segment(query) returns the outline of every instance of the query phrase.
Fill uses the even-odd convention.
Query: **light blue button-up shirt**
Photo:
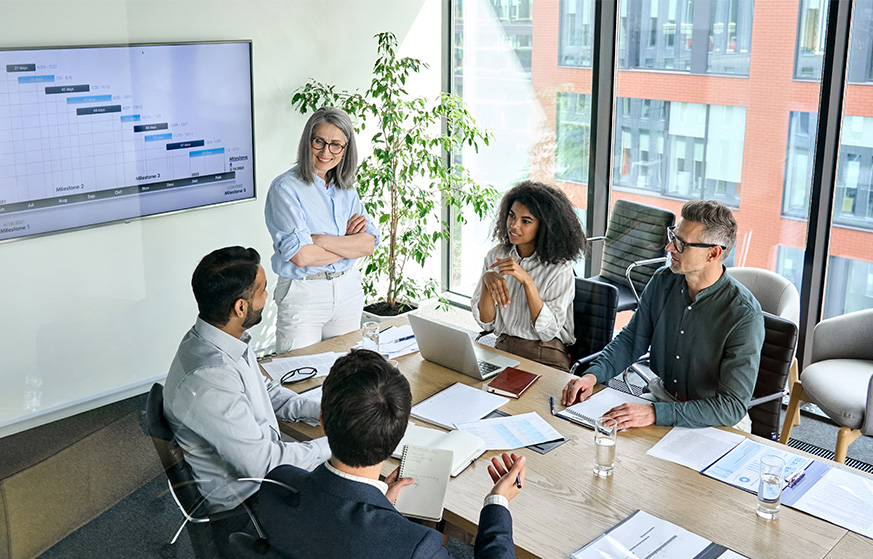
[[[286,443],[281,440],[277,418],[286,421],[319,418],[320,404],[300,396],[263,376],[250,346],[248,333],[239,340],[197,317],[195,325],[184,337],[170,368],[164,389],[164,414],[192,470],[199,491],[206,499],[210,511],[230,510],[257,491],[258,483],[238,482],[238,478],[262,478],[277,465],[289,464],[312,471],[331,455],[325,438],[304,442]]]
[[[267,196],[265,206],[265,220],[273,241],[274,254],[271,259],[272,269],[280,277],[298,279],[321,272],[342,272],[353,266],[354,260],[346,258],[325,266],[310,266],[300,267],[289,261],[303,245],[313,244],[311,234],[321,234],[340,236],[345,235],[348,221],[355,214],[367,216],[366,232],[375,237],[375,245],[379,244],[379,233],[364,209],[356,189],[339,189],[332,181],[325,189],[325,181],[316,175],[312,184],[307,184],[298,177],[296,165],[273,180]]]

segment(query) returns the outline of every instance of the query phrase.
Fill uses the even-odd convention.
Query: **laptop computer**
[[[424,359],[480,380],[488,379],[498,374],[507,367],[513,367],[520,364],[519,361],[475,347],[467,332],[414,315],[409,315],[408,319],[421,354]]]

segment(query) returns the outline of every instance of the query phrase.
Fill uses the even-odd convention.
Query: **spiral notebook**
[[[564,419],[593,428],[597,419],[610,409],[624,403],[632,403],[651,404],[652,402],[615,389],[607,387],[594,394],[584,401],[573,405],[558,412],[555,415]]]
[[[399,474],[401,478],[410,477],[414,479],[414,484],[401,488],[394,506],[402,515],[438,522],[442,519],[446,493],[453,461],[453,452],[449,450],[424,447],[412,445],[406,445],[402,454]]]

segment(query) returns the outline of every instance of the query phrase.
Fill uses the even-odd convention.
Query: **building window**
[[[590,117],[591,111],[590,102],[591,96],[587,94],[559,93],[557,95],[556,122],[556,148],[555,177],[560,180],[583,184],[587,184],[588,172],[590,127]]]
[[[613,183],[620,189],[641,189],[651,193],[683,199],[714,199],[737,209],[739,205],[745,130],[745,107],[739,107],[644,99],[620,98],[616,105],[616,129],[622,131],[615,136]]]
[[[592,52],[594,0],[560,0],[560,32],[558,61],[560,66],[564,66],[588,68],[592,68]]]
[[[749,0],[641,0],[637,2],[621,2],[620,12],[618,65],[620,69],[638,69],[676,71],[697,74],[712,74],[749,76],[754,1]]]
[[[825,36],[827,21],[827,0],[801,0],[799,6],[794,75],[795,79],[821,80],[822,59],[825,46]],[[873,35],[870,31],[873,27],[873,0],[855,0],[853,4],[853,20],[850,38],[850,52],[848,61],[847,78],[848,83],[866,83],[873,82]]]
[[[834,224],[863,229],[873,229],[873,117],[867,117],[846,115],[843,120],[837,174],[837,180],[834,203]],[[785,176],[783,190],[782,215],[804,219],[808,217],[808,195],[812,178],[812,156],[815,146],[814,137],[817,121],[817,114],[791,111],[789,119],[789,129]]]

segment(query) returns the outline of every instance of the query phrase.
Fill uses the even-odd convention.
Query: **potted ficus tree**
[[[409,95],[405,89],[407,78],[427,66],[422,60],[396,56],[397,42],[395,35],[386,32],[378,34],[378,54],[369,88],[363,93],[336,90],[334,86],[311,80],[293,93],[292,106],[303,114],[327,105],[343,108],[356,122],[356,132],[360,133],[368,122],[376,127],[371,139],[373,153],[360,162],[357,177],[360,196],[369,214],[380,229],[381,242],[366,264],[363,276],[364,289],[368,299],[381,298],[364,309],[374,314],[392,316],[411,310],[416,301],[440,296],[436,279],[419,282],[407,275],[409,261],[423,266],[441,239],[448,239],[449,227],[440,217],[441,203],[456,210],[470,206],[480,219],[489,211],[496,197],[496,191],[491,187],[477,184],[462,165],[448,163],[447,154],[459,153],[465,145],[478,151],[480,143],[488,145],[491,135],[477,125],[459,97],[444,92],[434,100]],[[463,212],[456,211],[452,214],[463,223]]]

